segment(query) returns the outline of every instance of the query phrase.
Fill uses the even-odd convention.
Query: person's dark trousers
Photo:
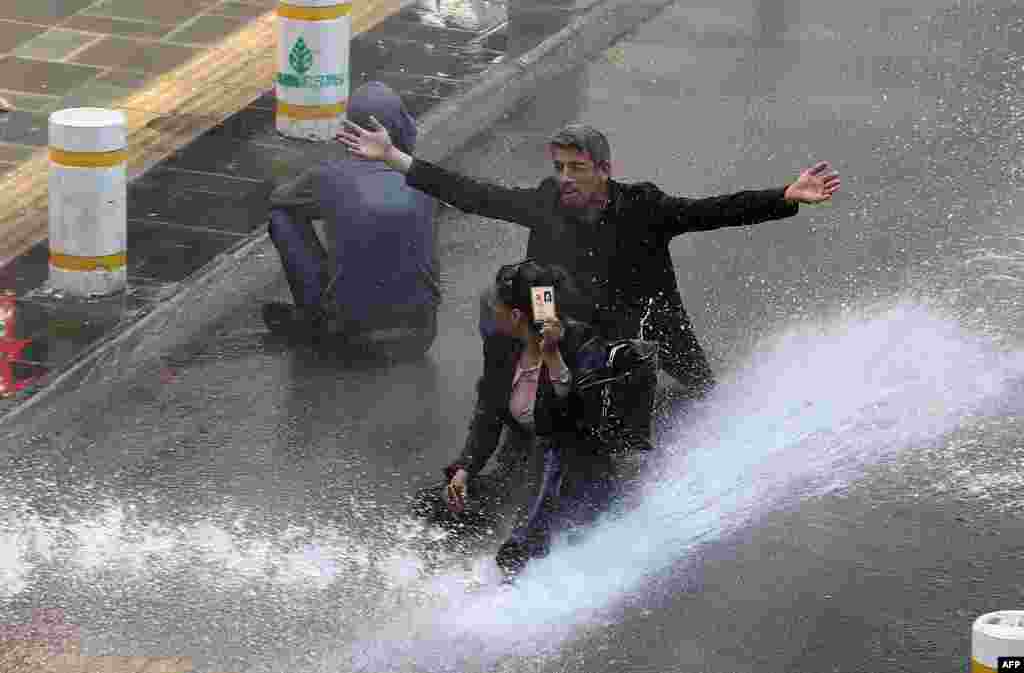
[[[590,455],[546,441],[544,449],[544,469],[538,492],[530,508],[525,522],[515,530],[497,551],[496,562],[508,575],[515,575],[523,569],[530,559],[544,557],[549,553],[552,536],[559,532],[574,532],[594,524],[602,514],[611,510],[621,491],[613,457],[606,455]]]
[[[314,231],[311,218],[307,216],[303,209],[295,208],[273,208],[270,212],[269,235],[280,256],[285,275],[290,287],[296,306],[309,307],[320,306],[322,294],[328,282],[327,263],[327,254]]]
[[[662,368],[680,384],[687,398],[696,399],[704,398],[716,382],[705,353],[697,339],[687,315],[681,307],[666,307],[653,313],[649,331],[645,329],[644,338],[659,342],[661,346],[659,356]]]
[[[663,305],[650,313],[649,318],[643,324],[642,337],[659,343],[659,367],[676,382],[679,386],[666,386],[658,405],[662,412],[673,418],[685,418],[693,409],[695,404],[705,400],[715,385],[715,379],[705,353],[697,339],[685,310],[679,306]]]
[[[302,174],[297,178],[278,187],[270,196],[269,235],[278,252],[296,307],[305,310],[294,314],[286,306],[274,305],[265,308],[264,319],[294,330],[293,320],[301,320],[324,313],[323,322],[311,330],[315,333],[323,331],[331,335],[327,342],[356,356],[374,359],[406,360],[420,357],[432,346],[437,334],[436,307],[427,307],[405,314],[390,311],[380,330],[367,330],[334,322],[337,317],[334,302],[323,294],[330,285],[330,257],[317,236],[312,221],[320,216],[319,207],[311,191],[309,174]]]
[[[269,235],[279,254],[296,307],[321,307],[322,295],[329,281],[328,264],[328,255],[313,229],[313,220],[320,216],[318,204],[314,196],[312,186],[312,172],[307,170],[292,178],[276,185],[269,195]]]
[[[615,420],[611,427],[618,428],[617,437],[603,437],[604,441],[620,450],[628,452],[649,450],[653,448],[651,441],[653,417],[657,399],[659,359],[663,346],[657,343],[649,343],[650,350],[657,350],[657,357],[637,363],[631,368],[629,377],[613,385],[609,391],[611,408],[615,410]]]
[[[514,529],[509,537],[501,546],[496,555],[496,562],[502,569],[511,574],[519,572],[531,558],[542,557],[548,555],[553,525],[553,515],[557,510],[557,501],[562,487],[563,473],[563,459],[560,448],[552,443],[545,443],[543,458],[543,469],[538,492],[529,508],[525,522]]]

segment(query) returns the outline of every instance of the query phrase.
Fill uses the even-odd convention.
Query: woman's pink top
[[[534,412],[541,368],[540,363],[532,367],[525,368],[526,354],[525,350],[517,364],[513,382],[513,387],[509,405],[510,413],[517,422],[530,430],[534,427]],[[564,378],[558,381],[552,381],[556,395],[563,397],[568,394],[571,382],[571,374],[566,366]]]

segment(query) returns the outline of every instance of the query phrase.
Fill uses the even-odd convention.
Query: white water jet
[[[622,516],[608,517],[577,545],[556,544],[549,557],[532,563],[514,590],[490,590],[466,595],[463,574],[451,572],[421,587],[422,605],[384,624],[374,624],[342,653],[323,662],[323,670],[390,671],[488,671],[508,660],[534,665],[568,641],[607,621],[609,611],[625,598],[643,593],[645,579],[692,553],[701,541],[718,538],[770,511],[844,487],[871,465],[937,441],[967,422],[997,412],[1015,382],[1024,377],[1024,353],[1003,353],[950,320],[917,305],[904,303],[822,323],[800,325],[761,343],[756,356],[721,382],[713,398],[676,437],[640,490],[640,503]]]

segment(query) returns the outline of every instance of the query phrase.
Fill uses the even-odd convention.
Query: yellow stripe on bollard
[[[971,661],[971,666],[970,673],[997,673],[996,670],[972,658]]]
[[[127,150],[118,150],[107,152],[71,152],[51,147],[49,151],[49,156],[52,161],[57,164],[70,167],[93,168],[99,168],[114,167],[127,161]]]
[[[114,271],[123,267],[127,264],[127,252],[122,252],[104,256],[82,256],[68,255],[51,251],[49,259],[50,264],[61,269],[73,271],[94,271],[102,268],[110,271]]]
[[[308,106],[286,103],[279,100],[277,103],[277,114],[294,119],[333,119],[344,112],[346,108],[346,102],[341,102],[332,104]]]
[[[336,5],[323,7],[302,7],[281,3],[277,9],[278,16],[294,20],[315,21],[332,20],[351,14],[351,3],[344,3]]]
[[[1013,666],[1005,661],[1000,664],[1000,658],[1006,658],[1014,662],[1024,657],[1024,610],[1001,610],[982,615],[975,620],[972,627],[970,667],[971,673],[996,673],[1000,671],[1012,670]]]

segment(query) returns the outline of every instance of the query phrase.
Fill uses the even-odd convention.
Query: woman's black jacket
[[[484,371],[477,385],[477,400],[465,445],[459,457],[443,470],[449,480],[459,468],[465,469],[472,477],[481,471],[497,448],[503,427],[507,424],[522,431],[520,424],[512,417],[509,406],[515,372],[525,344],[517,339],[495,335],[484,340]],[[563,444],[570,445],[580,438],[576,417],[580,412],[579,404],[574,398],[579,371],[578,355],[583,345],[594,336],[594,331],[589,324],[563,318],[563,334],[559,347],[564,361],[572,373],[573,381],[569,394],[561,398],[556,396],[547,366],[542,363],[534,413],[535,421],[534,433],[539,436],[553,436]]]

